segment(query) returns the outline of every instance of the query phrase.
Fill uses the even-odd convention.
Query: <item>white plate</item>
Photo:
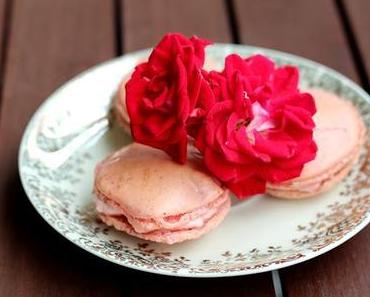
[[[69,133],[79,129],[107,112],[111,99],[124,75],[130,72],[136,63],[148,55],[148,49],[123,56],[90,69],[68,82],[49,97],[32,118],[24,134],[19,154],[19,169],[24,188],[31,202],[42,217],[63,236],[82,248],[102,258],[130,268],[161,274],[194,277],[217,277],[250,274],[286,267],[312,258],[332,249],[352,237],[367,225],[370,219],[370,145],[363,150],[360,160],[344,182],[327,193],[314,198],[300,201],[286,201],[263,196],[254,197],[246,201],[234,203],[228,216],[218,228],[199,239],[171,246],[151,243],[131,237],[107,227],[96,219],[92,201],[93,172],[95,164],[120,146],[131,141],[119,128],[113,127],[101,137],[77,149],[63,166],[53,169],[38,159],[38,147],[49,152],[61,147],[70,141]],[[224,57],[233,52],[246,56],[258,52],[269,56],[279,64],[292,64],[300,67],[302,87],[314,86],[330,90],[354,102],[361,112],[367,126],[370,127],[370,116],[369,95],[354,83],[340,74],[324,66],[296,56],[260,48],[227,44],[216,44],[207,50],[208,56],[221,65]]]

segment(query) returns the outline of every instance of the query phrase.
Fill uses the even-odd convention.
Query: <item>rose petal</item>
[[[224,182],[235,178],[236,176],[236,170],[235,165],[234,167],[232,163],[227,162],[223,157],[223,156],[211,149],[207,148],[206,148],[204,152],[204,161],[206,166],[210,171],[213,174],[219,179]]]
[[[253,177],[245,179],[235,182],[226,183],[227,187],[238,197],[236,198],[243,200],[253,195],[260,194],[264,193],[266,188],[266,182],[262,179],[256,177],[252,178]]]
[[[297,143],[287,134],[279,133],[273,133],[263,136],[262,133],[257,132],[253,135],[255,135],[255,143],[254,148],[258,151],[268,155],[272,158],[291,158],[296,152]]]
[[[270,77],[274,69],[274,65],[273,61],[266,57],[262,55],[257,54],[245,59],[247,69],[248,70],[243,73],[247,76],[250,76],[259,77],[261,82],[262,83],[267,81]]]
[[[298,86],[299,74],[299,73],[297,68],[292,66],[287,66],[276,69],[272,77],[272,83],[274,91],[275,92],[280,93],[278,92],[297,91]]]

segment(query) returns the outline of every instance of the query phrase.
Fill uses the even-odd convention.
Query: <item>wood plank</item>
[[[159,0],[143,1],[127,0],[122,5],[124,22],[123,29],[123,46],[126,51],[131,51],[155,45],[164,33],[177,31],[189,36],[194,34],[220,42],[231,42],[231,32],[228,22],[224,1],[204,0]],[[132,280],[132,296],[139,296],[232,296],[274,296],[273,288],[270,273],[266,273],[257,275],[234,278],[210,279],[188,279],[151,276],[144,274],[137,278]]]
[[[296,1],[263,1],[251,0],[247,1],[235,0],[235,8],[238,19],[240,38],[243,43],[251,44],[283,50],[307,57],[320,62],[340,71],[353,79],[358,80],[359,76],[356,71],[349,47],[347,43],[338,12],[333,1],[327,0],[306,1],[302,0]],[[370,231],[368,227],[358,236],[339,248],[314,260],[282,270],[281,274],[287,295],[291,297],[300,296],[369,296],[369,279],[367,269],[370,265],[369,250]]]
[[[341,72],[354,79],[358,78],[353,62],[351,58],[351,54],[348,46],[344,46],[346,41],[335,5],[332,0],[318,0],[312,1],[298,0],[266,1],[250,0],[246,1],[240,0],[235,0],[235,7],[239,28],[240,38],[242,43],[277,49],[285,51],[318,61]]]
[[[231,38],[230,31],[227,20],[226,8],[223,1],[219,0],[215,1],[209,0],[149,0],[143,1],[127,0],[122,3],[124,25],[123,30],[124,34],[123,45],[125,51],[132,51],[138,49],[154,46],[165,33],[170,32],[180,32],[188,36],[197,35],[203,38],[207,38],[216,42],[230,42]]]
[[[369,27],[370,29],[370,19],[368,15],[370,11],[370,1],[362,0],[345,0],[339,2],[342,3],[343,1],[343,7],[349,20],[349,24],[351,27],[351,32],[348,33],[353,34],[354,39],[357,41],[357,46],[356,51],[358,49],[360,57],[358,57],[360,65],[359,66],[360,72],[363,66],[363,73],[362,73],[365,86],[368,88],[367,91],[370,92],[369,86],[370,82],[370,40]]]
[[[18,0],[13,2],[13,15],[6,66],[1,114],[0,135],[1,142],[0,151],[1,173],[0,180],[0,296],[121,296],[121,290],[116,279],[126,271],[96,258],[74,246],[51,229],[39,216],[27,200],[20,183],[17,171],[17,154],[19,142],[27,121],[44,98],[65,81],[86,68],[114,56],[114,30],[112,18],[113,10],[112,1],[90,0],[79,1],[69,0]]]
[[[4,42],[5,40],[4,39],[6,27],[6,14],[5,16],[6,10],[6,0],[0,0],[0,86],[1,84],[1,78],[2,80],[1,74],[3,73],[3,69],[2,65],[3,61],[3,55],[5,48],[6,43]],[[0,104],[1,102],[1,97],[0,99]]]
[[[369,296],[370,296],[370,276],[369,272],[370,260],[370,228],[368,227],[356,236],[341,246],[330,252],[310,261],[285,269],[281,271],[282,279],[289,297],[303,297],[307,296],[328,297]]]

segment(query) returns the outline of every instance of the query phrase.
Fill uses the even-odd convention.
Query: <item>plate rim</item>
[[[54,102],[49,98],[57,94],[70,84],[91,72],[101,67],[116,63],[118,61],[150,52],[152,48],[146,48],[140,50],[134,51],[97,64],[84,70],[66,81],[47,96],[32,115],[24,129],[18,151],[18,171],[23,188],[29,201],[38,214],[60,235],[80,248],[100,258],[120,266],[149,273],[179,277],[202,278],[229,277],[256,274],[284,268],[307,261],[326,253],[334,249],[350,239],[363,230],[370,222],[370,209],[368,209],[362,221],[342,237],[328,245],[316,251],[306,250],[305,256],[283,263],[272,263],[266,267],[236,271],[220,272],[212,272],[192,273],[187,270],[179,270],[176,273],[162,269],[152,269],[128,263],[123,263],[118,260],[108,257],[92,249],[89,249],[78,242],[68,235],[64,234],[43,215],[34,202],[26,185],[22,171],[22,154],[26,145],[26,136],[31,129],[35,120],[44,110],[48,104]],[[359,85],[354,81],[336,70],[320,63],[304,57],[275,49],[260,47],[251,45],[227,43],[214,43],[209,47],[222,49],[239,48],[258,52],[260,51],[267,55],[285,57],[289,59],[298,60],[303,64],[320,67],[336,78],[343,81],[358,93],[370,105],[370,95]]]

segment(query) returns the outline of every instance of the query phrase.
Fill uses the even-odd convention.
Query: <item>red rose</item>
[[[189,39],[180,34],[167,34],[153,50],[148,61],[137,66],[131,78],[126,85],[126,102],[130,120],[132,134],[135,141],[161,149],[168,153],[173,159],[181,163],[186,162],[187,148],[187,135],[196,133],[195,126],[199,126],[199,119],[205,114],[204,109],[209,109],[213,104],[212,97],[204,95],[208,93],[212,94],[203,76],[202,68],[205,56],[204,49],[208,42],[195,37]]]
[[[316,111],[314,101],[310,94],[299,92],[297,85],[298,81],[298,72],[296,68],[289,66],[277,68],[271,60],[259,55],[251,57],[245,60],[236,55],[231,55],[226,58],[224,72],[211,72],[208,77],[217,102],[213,106],[207,115],[196,141],[196,145],[203,154],[206,167],[232,191],[240,198],[246,196],[264,192],[266,182],[281,182],[299,176],[305,163],[315,158],[317,148],[312,138],[314,125],[312,117]]]

